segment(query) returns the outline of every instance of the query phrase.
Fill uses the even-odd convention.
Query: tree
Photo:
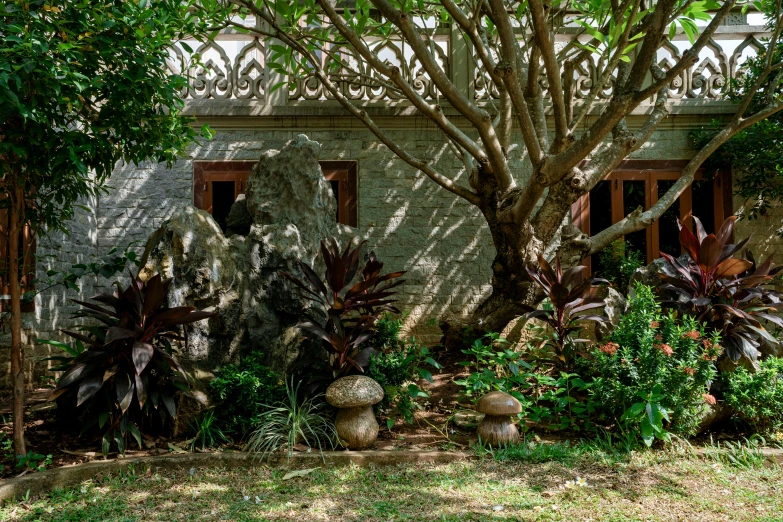
[[[166,66],[171,41],[186,34],[203,35],[204,27],[188,10],[187,2],[176,0],[55,0],[6,3],[0,4],[0,34],[4,43],[0,51],[0,168],[2,192],[0,208],[5,210],[9,226],[4,230],[9,252],[7,274],[10,287],[11,370],[13,383],[14,454],[24,456],[24,356],[21,338],[21,312],[20,263],[29,253],[22,252],[19,238],[25,226],[34,235],[66,230],[80,199],[98,195],[118,160],[136,163],[148,160],[171,162],[199,136],[188,118],[181,115],[183,104],[177,95],[186,85],[185,77],[169,75]]]
[[[734,176],[735,194],[753,204],[742,217],[750,220],[770,215],[770,211],[775,204],[783,203],[783,112],[779,112],[740,131],[716,150],[706,161],[705,166],[712,169],[730,165]],[[766,56],[761,55],[749,59],[744,65],[747,74],[734,81],[726,95],[729,100],[739,102],[764,72]],[[757,112],[769,103],[770,96],[779,96],[783,91],[783,87],[775,77],[767,76],[766,82],[775,83],[757,91],[751,103],[750,112]],[[697,148],[705,145],[721,130],[722,122],[716,121],[692,134]],[[783,55],[783,46],[778,42],[773,59],[774,64],[780,62]],[[783,225],[775,232],[783,237]]]
[[[719,131],[697,151],[673,186],[648,210],[638,209],[600,233],[588,237],[571,226],[563,226],[573,202],[593,188],[629,154],[642,146],[666,116],[670,83],[694,63],[725,17],[740,4],[737,0],[628,0],[592,1],[439,0],[358,0],[354,3],[329,0],[202,0],[199,5],[204,16],[222,16],[223,25],[266,38],[273,53],[268,66],[290,79],[314,78],[348,113],[356,117],[397,156],[429,177],[433,182],[479,208],[487,222],[497,254],[493,262],[492,294],[480,304],[469,323],[447,329],[445,343],[458,342],[463,326],[498,332],[528,305],[543,299],[525,275],[525,266],[534,267],[539,253],[557,251],[566,266],[574,266],[583,257],[600,251],[616,239],[651,225],[690,185],[699,166],[720,145],[740,131],[778,112],[783,106],[776,93],[762,106],[751,110],[752,97],[764,87],[773,92],[782,79],[774,53],[767,53],[758,76]],[[469,175],[465,184],[397,145],[369,113],[342,93],[344,84],[382,88],[413,105],[437,127]],[[499,96],[499,103],[478,103],[457,87],[441,65],[433,33],[438,24],[448,24],[472,51],[476,66]],[[426,97],[402,68],[383,59],[380,50],[391,41],[410,52],[436,90],[435,97]],[[679,23],[692,44],[666,71],[657,63],[657,50],[674,35]],[[574,98],[575,66],[590,56],[597,68],[597,79],[581,106]],[[756,4],[768,13],[771,35],[767,45],[773,48],[780,37],[781,1],[765,0]],[[651,97],[656,101],[642,126],[630,129],[625,116]],[[511,150],[516,161],[524,154],[533,173],[526,178],[512,167]],[[443,110],[446,103],[473,127],[467,133]],[[594,102],[608,83],[614,84],[610,100],[599,108]],[[560,45],[554,37],[579,28],[582,36]],[[710,21],[700,32],[695,24],[697,19]],[[521,138],[514,144],[513,127],[518,128]]]

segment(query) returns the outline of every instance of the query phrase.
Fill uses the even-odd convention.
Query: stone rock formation
[[[306,304],[280,275],[281,270],[300,276],[297,259],[313,265],[316,260],[322,239],[335,236],[340,244],[357,239],[356,230],[336,223],[335,201],[328,182],[324,179],[318,161],[320,145],[301,134],[279,150],[271,150],[264,153],[250,175],[245,198],[231,209],[232,235],[226,236],[207,212],[190,207],[179,210],[149,238],[143,258],[142,277],[150,277],[156,272],[173,279],[168,306],[187,305],[218,312],[218,317],[188,327],[188,342],[181,356],[183,365],[193,371],[210,370],[237,359],[241,354],[258,351],[266,355],[265,362],[274,370],[285,373],[304,352],[319,353],[319,345],[303,336],[296,327],[298,312]]]

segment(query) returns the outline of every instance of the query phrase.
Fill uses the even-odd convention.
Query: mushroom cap
[[[347,408],[372,405],[376,404],[382,400],[384,396],[384,392],[381,386],[373,379],[362,375],[352,375],[335,380],[328,388],[326,392],[326,399],[328,403],[337,408]]]
[[[490,415],[500,416],[501,415],[514,415],[522,412],[522,408],[520,402],[512,396],[506,393],[499,391],[493,391],[483,396],[478,402],[476,406],[476,411]]]

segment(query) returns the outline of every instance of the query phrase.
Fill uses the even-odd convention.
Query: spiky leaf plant
[[[326,317],[325,322],[304,311],[298,327],[320,341],[328,355],[328,373],[324,379],[331,381],[355,371],[363,372],[371,357],[378,350],[364,344],[374,336],[376,320],[387,312],[400,313],[393,305],[396,292],[392,289],[405,282],[399,278],[406,272],[400,271],[381,275],[383,263],[378,260],[373,252],[369,253],[368,259],[360,272],[360,253],[363,242],[354,248],[350,243],[341,251],[335,240],[321,242],[321,253],[325,266],[325,276],[322,280],[309,265],[300,261],[299,266],[306,279],[306,283],[283,271],[282,275],[298,287],[301,296],[316,303]]]
[[[286,381],[286,399],[275,405],[265,405],[269,409],[261,414],[256,423],[256,427],[250,436],[245,450],[254,453],[261,459],[285,446],[289,459],[293,454],[294,446],[301,443],[320,450],[335,448],[339,441],[335,426],[325,409],[326,403],[318,396],[299,399],[299,382],[295,386],[292,379]]]
[[[180,326],[214,316],[212,312],[197,311],[192,307],[166,307],[165,302],[170,283],[157,275],[146,282],[131,275],[131,285],[124,289],[116,282],[117,290],[114,294],[102,294],[91,298],[91,302],[72,300],[83,307],[74,317],[93,319],[97,324],[80,327],[81,332],[63,331],[77,342],[67,350],[70,356],[59,357],[61,365],[53,370],[63,372],[50,399],[74,407],[86,430],[96,426],[104,431],[102,446],[105,455],[113,444],[123,454],[130,434],[141,447],[141,432],[155,424],[161,425],[176,415],[175,393],[189,387],[185,371],[172,356],[171,340],[186,341]]]
[[[678,220],[680,244],[690,260],[685,265],[676,258],[665,253],[660,254],[676,272],[676,276],[661,274],[662,284],[659,289],[675,292],[680,299],[667,303],[693,315],[700,321],[705,321],[709,328],[719,332],[727,355],[735,362],[743,358],[755,362],[763,349],[776,354],[781,346],[780,340],[774,337],[766,328],[770,323],[783,328],[783,319],[778,315],[783,308],[783,295],[769,286],[783,267],[773,267],[772,256],[758,266],[748,252],[746,260],[735,256],[745,249],[749,237],[736,244],[730,243],[737,217],[733,215],[724,221],[717,234],[707,234],[700,220],[692,216],[696,234]]]
[[[605,316],[583,313],[604,307],[603,299],[597,298],[595,284],[606,281],[592,277],[584,277],[585,266],[576,266],[563,272],[559,256],[556,256],[554,269],[543,256],[538,255],[539,267],[535,268],[526,267],[529,276],[548,298],[552,308],[535,309],[531,307],[524,317],[528,319],[537,319],[545,323],[551,330],[551,336],[545,339],[543,344],[554,352],[555,359],[560,364],[568,366],[576,355],[580,354],[578,346],[588,340],[573,337],[584,328],[584,322],[603,322],[607,320]]]

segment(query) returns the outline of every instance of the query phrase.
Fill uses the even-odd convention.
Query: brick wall
[[[401,308],[409,312],[405,323],[409,332],[426,341],[438,341],[437,320],[448,313],[467,314],[489,293],[490,266],[494,253],[488,230],[478,210],[442,189],[399,159],[366,130],[359,128],[340,129],[310,128],[289,123],[290,129],[219,130],[213,140],[194,148],[170,169],[154,164],[117,166],[108,186],[110,192],[88,205],[95,210],[95,215],[78,211],[70,238],[55,237],[40,242],[39,253],[57,253],[58,259],[46,259],[39,265],[39,273],[49,265],[91,261],[114,247],[122,248],[133,240],[141,250],[148,236],[178,208],[193,203],[193,160],[255,160],[264,150],[280,148],[297,134],[303,133],[322,144],[322,160],[358,160],[359,228],[369,235],[371,246],[389,270],[407,270],[407,283],[402,289]],[[462,166],[432,127],[415,125],[411,128],[389,131],[393,138],[403,147],[428,160],[440,170],[465,182]],[[57,329],[69,323],[67,317],[73,309],[66,300],[78,295],[58,289],[39,297],[35,313],[25,318],[28,335],[43,338],[56,336]],[[683,159],[692,155],[687,136],[689,129],[674,126],[676,118],[670,118],[633,157],[643,159]],[[780,239],[771,237],[771,229],[783,225],[779,208],[776,217],[764,222],[741,222],[737,229],[740,237],[753,230],[755,245],[767,251],[779,246],[778,260],[783,252]],[[518,151],[511,149],[512,166],[522,178],[529,170]],[[81,298],[108,286],[109,281],[86,281]],[[6,382],[9,365],[6,350],[1,350],[0,362],[5,370],[0,386]],[[30,359],[48,355],[49,349],[39,347],[29,350]]]

